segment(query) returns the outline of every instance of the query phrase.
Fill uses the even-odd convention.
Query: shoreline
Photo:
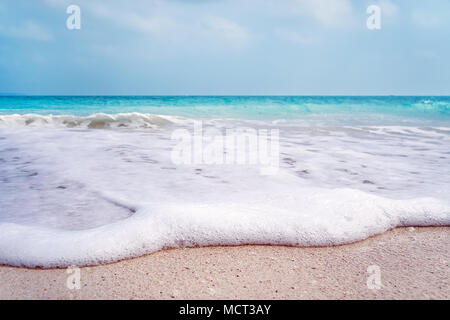
[[[98,266],[79,268],[79,290],[72,284],[73,291],[67,287],[68,279],[76,279],[78,270],[56,269],[32,269],[4,266],[0,266],[0,299],[289,299],[450,299],[450,227],[422,227],[418,228],[398,228],[356,243],[332,247],[299,247],[269,246],[206,247],[165,250],[136,258]],[[368,280],[373,287],[373,266],[379,269],[381,288],[368,289]]]

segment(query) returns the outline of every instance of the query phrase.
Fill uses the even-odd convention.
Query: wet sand
[[[450,227],[434,228],[399,228],[361,242],[337,247],[305,248],[270,246],[214,247],[166,250],[138,258],[100,266],[79,269],[79,288],[69,289],[67,285],[68,279],[77,279],[77,270],[70,274],[64,269],[40,270],[0,266],[0,299],[450,299]],[[379,267],[381,287],[377,288],[377,273]]]

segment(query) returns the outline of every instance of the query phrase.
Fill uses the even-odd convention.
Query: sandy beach
[[[270,246],[252,246],[196,248],[166,250],[138,258],[107,265],[81,268],[80,273],[80,289],[69,290],[67,286],[68,273],[66,269],[38,270],[0,266],[0,299],[7,299],[450,299],[450,227],[435,228],[399,228],[358,243],[336,247],[312,248],[301,248]],[[367,282],[370,275],[367,270],[369,266],[379,266],[382,289],[368,289]]]

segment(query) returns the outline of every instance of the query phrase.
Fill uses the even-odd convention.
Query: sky
[[[450,0],[155,0],[0,0],[0,94],[55,95],[450,95]],[[66,12],[68,5],[78,5],[81,10],[81,29],[69,30],[65,24],[69,16]],[[371,4],[381,7],[381,30],[369,30],[366,23],[369,16],[367,9]]]

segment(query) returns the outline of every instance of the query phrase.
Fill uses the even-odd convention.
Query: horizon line
[[[0,98],[3,97],[450,97],[450,94],[435,95],[431,94],[409,95],[385,94],[367,95],[361,94],[363,95],[325,94],[327,95],[313,94],[295,95],[289,94],[285,95],[281,94],[273,94],[261,95],[245,94],[241,95],[237,94],[214,94],[210,95],[196,94],[172,94],[164,95],[160,94],[152,95],[144,95],[140,94],[136,95],[132,94],[119,94],[115,95],[101,94],[77,94],[73,95],[67,94],[34,94],[4,93],[0,93]]]

